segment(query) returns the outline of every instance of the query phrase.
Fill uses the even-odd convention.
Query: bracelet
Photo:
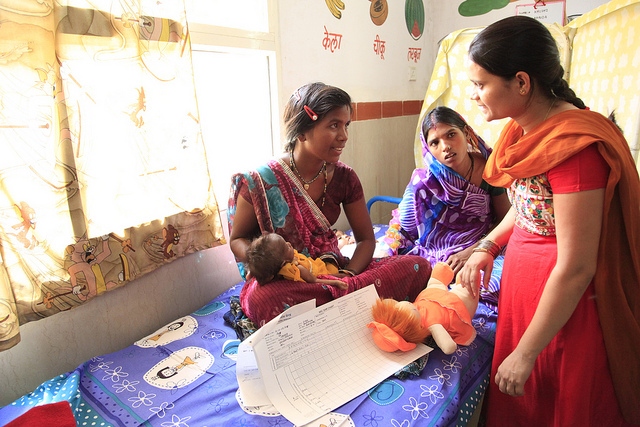
[[[351,269],[345,268],[343,269],[339,269],[338,272],[341,273],[349,275],[351,277],[353,277],[358,274],[353,270]]]
[[[495,260],[500,253],[502,249],[497,243],[489,239],[486,238],[479,241],[477,247],[473,249],[473,252],[484,252],[490,254]]]

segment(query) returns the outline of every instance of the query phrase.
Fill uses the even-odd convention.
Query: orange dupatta
[[[495,186],[509,187],[515,179],[531,177],[546,172],[593,143],[597,144],[598,150],[611,169],[605,191],[604,212],[596,273],[593,280],[596,294],[598,311],[616,395],[626,421],[635,424],[640,424],[640,182],[637,170],[625,138],[613,122],[596,112],[584,110],[570,110],[555,115],[524,135],[521,127],[513,119],[506,125],[486,165],[484,175],[485,180]]]

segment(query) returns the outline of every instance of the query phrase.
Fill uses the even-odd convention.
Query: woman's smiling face
[[[508,80],[490,73],[480,66],[469,60],[467,68],[467,74],[473,85],[473,89],[471,94],[470,99],[476,102],[484,118],[488,122],[518,115],[523,105],[522,101],[522,97],[519,92],[519,87],[517,79]]]
[[[348,129],[351,122],[351,111],[350,107],[345,105],[334,109],[330,111],[311,129],[298,137],[305,147],[305,149],[317,157],[329,163],[334,163],[338,161],[348,139]]]

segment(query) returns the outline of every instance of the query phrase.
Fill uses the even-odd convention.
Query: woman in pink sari
[[[322,258],[337,265],[340,270],[336,276],[348,284],[346,291],[320,285],[281,280],[261,285],[249,278],[242,290],[240,300],[245,315],[260,327],[291,306],[314,298],[318,306],[353,291],[375,283],[379,297],[413,301],[424,287],[430,275],[431,269],[429,262],[418,256],[399,256],[382,259],[372,259],[375,243],[372,224],[367,211],[362,186],[354,170],[338,160],[347,141],[352,110],[350,96],[341,89],[320,83],[304,85],[294,93],[287,104],[284,117],[287,139],[284,154],[253,171],[233,176],[228,210],[230,233],[230,247],[241,267],[246,258],[246,251],[252,239],[264,233],[275,232],[290,242],[297,251],[313,258]],[[343,207],[356,241],[356,248],[351,258],[342,257],[333,227],[339,216]]]

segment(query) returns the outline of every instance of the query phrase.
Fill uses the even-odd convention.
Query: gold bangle
[[[488,253],[495,259],[498,257],[502,249],[497,243],[490,239],[485,238],[479,241],[477,247],[472,252],[484,252]]]

